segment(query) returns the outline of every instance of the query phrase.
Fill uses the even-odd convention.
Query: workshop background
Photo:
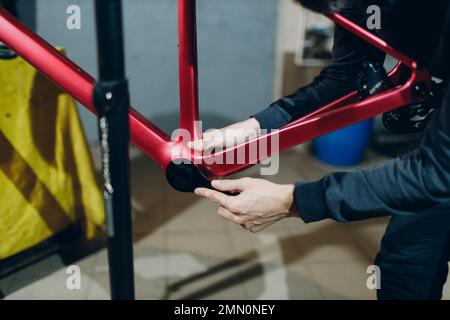
[[[259,234],[252,234],[219,218],[214,204],[189,194],[177,193],[168,186],[161,169],[134,147],[131,151],[131,164],[136,293],[138,299],[375,299],[375,291],[367,287],[368,267],[372,265],[388,220],[384,218],[349,224],[328,221],[307,225],[295,220],[282,221]],[[310,82],[327,63],[326,58],[305,57],[303,50],[313,29],[331,32],[326,22],[308,14],[290,0],[197,0],[200,105],[204,128],[216,128],[241,120],[266,107],[274,100]],[[133,107],[170,133],[178,124],[177,0],[133,0],[124,2],[125,43],[127,70]],[[109,281],[104,232],[94,238],[90,240],[67,236],[44,248],[28,249],[26,261],[15,257],[0,273],[0,299],[109,299]],[[93,4],[92,0],[19,0],[19,12],[23,21],[53,45],[64,48],[67,55],[95,77],[97,73],[97,64]],[[309,143],[281,153],[279,174],[267,178],[275,182],[291,183],[295,180],[315,180],[332,171],[347,170],[382,163],[401,150],[410,148],[411,136],[392,137],[382,129],[376,119],[364,159],[355,166],[337,167],[318,160]],[[98,176],[100,171],[97,120],[79,105],[80,117]],[[80,31],[66,28],[67,6],[80,5],[82,23]],[[82,274],[80,290],[67,288],[68,266],[77,265]],[[259,176],[259,167],[255,166],[234,176]],[[450,299],[450,284],[446,285],[444,299]],[[304,25],[307,18],[311,25]]]

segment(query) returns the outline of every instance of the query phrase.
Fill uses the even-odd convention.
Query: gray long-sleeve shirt
[[[368,170],[359,170],[347,173],[339,173],[329,174],[319,181],[313,182],[297,182],[295,190],[295,203],[302,219],[306,222],[311,222],[329,218],[344,222],[358,220],[387,215],[415,214],[444,202],[450,202],[450,87],[439,110],[435,113],[417,150],[392,160],[385,164]],[[348,92],[355,90],[359,77],[357,70],[366,59],[380,59],[379,53],[374,49],[368,47],[341,28],[337,27],[333,52],[334,57],[332,63],[310,86],[301,89],[291,96],[281,99],[255,116],[263,128],[276,128]],[[435,67],[437,73],[443,78],[447,80],[450,73],[449,67],[450,53],[450,6],[443,1],[440,10],[442,22],[428,24],[434,31],[439,30],[439,34],[426,34],[419,25],[417,30],[422,30],[422,40],[429,41],[434,38],[433,43],[422,46],[418,42],[414,47],[409,40],[420,41],[419,35],[407,35],[397,34],[397,39],[405,40],[400,46],[405,52],[431,68]],[[417,12],[421,6],[420,2],[408,1],[408,11],[419,16],[430,14],[429,18],[439,19],[431,13],[438,8]],[[351,19],[360,22],[366,13],[359,11],[358,6],[348,5],[342,12]],[[393,10],[390,19],[399,13]],[[410,28],[408,32],[414,32],[414,28]]]

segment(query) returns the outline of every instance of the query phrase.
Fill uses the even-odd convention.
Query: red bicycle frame
[[[234,147],[208,155],[196,154],[189,152],[181,138],[173,139],[131,107],[129,113],[131,141],[165,170],[171,162],[174,148],[180,149],[183,154],[188,154],[191,161],[197,164],[209,178],[221,177],[240,170],[277,152],[305,142],[330,132],[394,109],[413,103],[421,99],[413,93],[417,84],[422,83],[430,88],[430,76],[427,70],[419,67],[417,63],[396,50],[381,39],[337,13],[332,13],[327,16],[337,24],[389,55],[397,59],[399,63],[388,75],[395,87],[359,101],[357,92],[351,93],[287,125],[279,130],[257,138]],[[33,66],[92,112],[96,113],[92,97],[95,80],[74,63],[0,7],[0,40]],[[202,133],[196,132],[195,124],[198,119],[198,85],[196,29],[196,0],[178,0],[180,97],[180,128],[188,130],[194,140]],[[263,155],[259,154],[252,158],[247,155],[244,162],[229,164],[216,159],[236,158],[237,154],[249,155],[249,150],[254,150],[260,145],[265,145],[268,151]],[[411,70],[408,80],[400,84],[400,72],[405,67]],[[271,142],[275,138],[280,143],[276,149],[271,147]]]

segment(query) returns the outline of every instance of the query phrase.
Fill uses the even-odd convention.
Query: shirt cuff
[[[325,195],[321,185],[320,180],[316,182],[297,182],[295,186],[294,193],[294,199],[296,208],[299,213],[300,217],[305,223],[309,223],[318,221],[330,218],[332,218],[331,213],[327,206]]]
[[[259,123],[261,129],[266,130],[277,129],[289,123],[292,118],[289,113],[280,107],[275,105],[273,105],[257,113],[253,116]]]

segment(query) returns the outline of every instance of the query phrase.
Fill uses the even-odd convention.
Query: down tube
[[[305,117],[304,120],[280,129],[280,130],[247,142],[235,147],[227,149],[209,156],[195,158],[196,163],[202,163],[208,174],[209,178],[215,178],[228,175],[256,163],[262,159],[298,144],[308,141],[330,132],[367,119],[396,108],[413,103],[415,100],[410,89],[411,85],[419,80],[424,80],[428,74],[413,72],[411,78],[406,85],[402,87],[383,94],[376,95],[358,103],[352,104],[317,115],[312,118]],[[259,150],[259,145],[266,146],[266,149],[270,151],[262,157],[258,152],[250,152],[250,150]],[[278,135],[279,145],[272,149],[271,137]],[[238,162],[234,160],[239,158],[238,154],[244,155],[246,161]],[[236,162],[231,163],[227,163],[228,158]]]
[[[95,79],[88,74],[36,34],[11,15],[5,9],[0,8],[0,40],[62,89],[68,93],[93,113],[96,113],[92,98]],[[170,161],[169,140],[171,139],[161,130],[152,123],[146,119],[135,110],[131,108],[129,114],[131,141],[141,149],[145,154],[151,158],[162,167],[165,168]]]

